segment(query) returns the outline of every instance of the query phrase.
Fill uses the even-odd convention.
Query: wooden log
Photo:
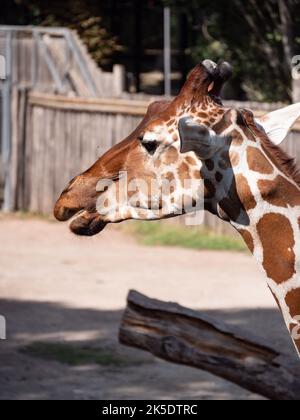
[[[289,367],[286,357],[271,348],[265,343],[239,331],[234,327],[225,326],[201,313],[182,307],[175,303],[167,303],[149,298],[135,291],[130,291],[128,298],[128,303],[120,326],[119,339],[122,344],[148,351],[154,355],[165,360],[202,369],[236,384],[243,388],[272,400],[300,400],[300,380]]]

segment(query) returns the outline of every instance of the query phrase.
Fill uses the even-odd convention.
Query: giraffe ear
[[[270,139],[274,144],[278,145],[283,142],[288,134],[292,127],[300,116],[300,103],[296,103],[298,104],[291,105],[282,109],[277,110],[266,115],[260,118],[256,119],[256,121],[259,125],[263,127],[266,133]]]
[[[179,132],[181,145],[180,149],[181,153],[195,152],[202,160],[206,160],[214,156],[217,151],[221,149],[222,145],[222,138],[211,131],[205,126],[197,123],[187,116],[179,120]]]

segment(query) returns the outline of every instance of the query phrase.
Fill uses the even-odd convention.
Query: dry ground
[[[213,316],[226,322],[237,324],[244,329],[268,339],[270,344],[290,354],[291,363],[298,363],[294,351],[277,310],[264,282],[263,276],[250,255],[240,253],[191,251],[182,249],[142,247],[131,238],[115,228],[109,228],[100,236],[90,239],[76,238],[69,233],[66,225],[35,219],[25,219],[13,217],[1,217],[0,222],[1,247],[0,258],[0,314],[6,315],[8,339],[0,342],[0,399],[225,399],[253,399],[258,397],[234,385],[199,370],[170,364],[160,361],[145,353],[120,346],[117,341],[118,327],[129,289],[133,288],[152,297],[179,302],[183,305],[197,309],[206,310]],[[22,347],[35,342],[64,342],[100,347],[107,352],[130,362],[124,365],[93,365],[71,366],[54,361],[47,361],[19,352]]]

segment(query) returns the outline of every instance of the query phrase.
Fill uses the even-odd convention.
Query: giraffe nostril
[[[60,199],[56,204],[54,210],[54,215],[57,220],[63,222],[67,221],[73,217],[75,215],[82,210],[82,208],[74,207],[67,207],[61,204]]]

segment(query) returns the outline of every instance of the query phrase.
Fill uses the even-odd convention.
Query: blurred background
[[[172,1],[106,0],[43,1],[39,0],[2,0],[0,20],[0,55],[5,58],[5,76],[0,81],[0,231],[2,242],[0,257],[0,314],[6,316],[8,340],[0,343],[0,399],[68,398],[75,399],[128,399],[151,398],[223,399],[260,398],[228,382],[196,369],[174,366],[137,351],[125,349],[117,343],[118,327],[129,289],[133,288],[159,299],[176,301],[186,306],[205,311],[226,322],[266,338],[272,346],[285,352],[298,370],[297,361],[279,313],[255,263],[231,228],[206,213],[203,227],[184,227],[184,220],[150,224],[129,222],[117,227],[110,227],[99,237],[87,239],[73,237],[65,226],[54,222],[51,215],[54,203],[69,180],[90,166],[104,152],[127,136],[137,125],[145,113],[149,103],[158,97],[176,95],[192,67],[204,59],[227,60],[233,64],[234,76],[224,89],[223,96],[227,105],[251,108],[256,115],[262,115],[286,103],[300,102],[300,80],[296,67],[300,60],[300,0],[239,1],[176,0]],[[282,147],[300,162],[300,125],[298,121]]]
[[[116,63],[124,66],[126,74],[126,90],[140,92],[164,94],[163,83],[164,7],[169,7],[171,11],[170,25],[171,29],[172,90],[174,94],[182,84],[191,68],[200,61],[208,57],[213,60],[226,59],[234,65],[235,76],[225,89],[225,96],[239,100],[282,101],[291,100],[292,94],[291,65],[292,57],[298,53],[300,48],[300,3],[296,0],[269,0],[262,2],[255,0],[245,2],[238,0],[213,2],[204,0],[162,0],[109,0],[105,1],[89,0],[61,1],[55,0],[47,2],[40,0],[3,0],[1,6],[0,24],[9,25],[35,25],[53,27],[65,27],[76,30],[98,66],[110,72]]]

